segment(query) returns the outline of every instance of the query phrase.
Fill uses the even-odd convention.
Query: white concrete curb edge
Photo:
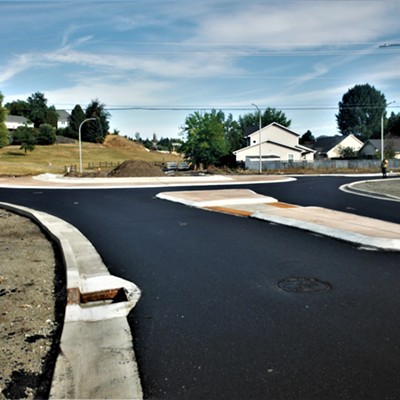
[[[365,180],[349,183],[351,184],[345,184],[339,187],[341,191],[355,195],[378,199],[382,200],[395,201],[399,202],[400,198],[399,197],[386,194],[380,194],[376,192],[370,191],[363,189],[359,189],[355,187],[357,184],[375,182],[381,181],[381,179],[377,179],[375,180]],[[394,179],[399,180],[396,178],[391,178]]]
[[[226,206],[238,204],[261,204],[272,203],[277,202],[277,199],[267,196],[261,196],[254,198],[245,198],[241,197],[226,199],[222,199],[202,201],[195,201],[187,199],[180,198],[176,196],[170,192],[160,192],[155,197],[160,199],[169,201],[173,202],[177,202],[188,206],[200,208],[218,206]]]
[[[400,239],[393,239],[367,236],[334,228],[303,221],[296,220],[294,219],[270,214],[263,212],[256,212],[250,217],[282,225],[293,227],[325,236],[362,246],[389,251],[400,251]]]
[[[141,293],[138,287],[133,283],[111,275],[93,246],[81,232],[67,222],[43,212],[12,204],[0,202],[1,207],[31,219],[44,229],[60,246],[66,270],[68,296],[59,354],[56,364],[50,396],[57,399],[84,398],[119,398],[142,399],[143,397],[132,340],[132,335],[126,318],[131,309],[136,305]]]

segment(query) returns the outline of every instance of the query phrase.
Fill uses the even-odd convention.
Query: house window
[[[294,158],[294,155],[292,154],[288,154],[288,160],[289,162],[293,162]]]

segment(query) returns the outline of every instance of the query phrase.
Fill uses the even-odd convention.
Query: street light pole
[[[81,175],[82,173],[82,151],[81,134],[81,128],[84,123],[88,121],[95,120],[97,119],[95,118],[88,118],[83,121],[82,122],[79,126],[78,140],[79,142],[79,154],[80,170]]]
[[[385,157],[384,156],[384,115],[386,111],[386,108],[391,104],[395,103],[397,101],[393,101],[386,104],[384,109],[381,115],[381,161],[383,161]]]
[[[252,103],[253,106],[257,109],[259,118],[259,174],[263,173],[262,172],[262,163],[261,140],[261,113],[259,108],[256,104]]]

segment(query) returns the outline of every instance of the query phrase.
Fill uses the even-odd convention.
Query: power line
[[[250,106],[220,106],[214,105],[216,106],[120,106],[112,106],[104,108],[108,111],[203,111],[216,110],[239,111],[253,111],[254,109]],[[340,106],[286,106],[276,107],[262,106],[259,108],[273,108],[279,110],[301,111],[324,110],[337,110]],[[360,105],[343,106],[339,108],[344,109],[356,109],[360,108],[371,109],[381,109],[383,105],[358,104]],[[392,106],[389,108],[400,108],[398,104],[397,106]]]

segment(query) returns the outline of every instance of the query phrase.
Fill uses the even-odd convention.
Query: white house
[[[27,118],[21,116],[7,115],[6,117],[5,124],[7,128],[9,131],[13,131],[17,129],[18,127],[25,126],[32,128],[34,127],[33,123],[29,122]]]
[[[69,120],[70,114],[65,110],[56,110],[58,115],[57,128],[65,128],[69,126]]]
[[[377,156],[381,151],[381,139],[369,139],[362,147],[360,150],[360,153],[367,158],[373,159],[378,157]],[[384,152],[390,151],[394,152],[394,158],[400,159],[400,138],[388,138],[384,140]]]
[[[318,158],[329,158],[327,159],[340,158],[341,156],[341,150],[345,148],[352,148],[355,153],[359,151],[364,143],[352,134],[345,136],[338,136],[340,135],[333,136],[317,137],[313,148],[316,152],[315,157]]]
[[[261,161],[299,161],[303,160],[312,161],[315,151],[299,144],[300,135],[289,129],[275,122],[267,126],[248,135],[247,140],[248,146],[233,152],[236,157],[236,162],[245,162],[247,157],[259,160],[260,149],[261,151]],[[261,150],[260,147],[260,135],[261,137]]]

